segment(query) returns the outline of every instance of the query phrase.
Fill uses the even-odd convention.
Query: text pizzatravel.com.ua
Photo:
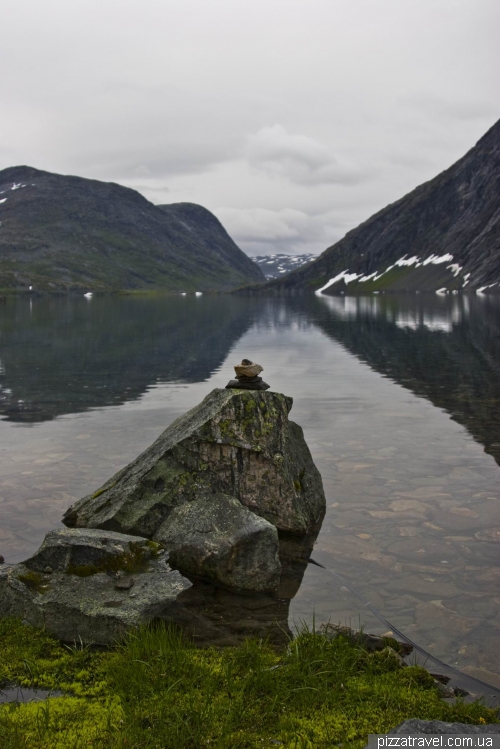
[[[419,747],[441,749],[470,747],[472,749],[476,747],[500,747],[500,734],[494,736],[480,735],[475,736],[443,735],[430,735],[402,736],[370,735],[369,739],[369,747],[375,747],[378,749],[389,747],[408,747],[421,748]]]

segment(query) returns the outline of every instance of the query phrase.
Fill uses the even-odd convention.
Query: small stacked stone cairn
[[[243,359],[241,364],[234,366],[236,374],[236,379],[230,380],[226,387],[228,389],[235,388],[239,389],[260,390],[267,390],[270,386],[262,380],[262,378],[258,375],[263,371],[263,367],[255,363],[248,359]]]

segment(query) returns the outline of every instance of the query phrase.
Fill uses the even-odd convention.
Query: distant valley
[[[252,258],[259,267],[267,280],[279,278],[283,275],[303,266],[313,261],[318,256],[315,254],[308,253],[306,254],[293,255],[277,254],[258,256]]]
[[[226,291],[246,283],[263,282],[264,278],[259,268],[233,241],[217,218],[202,206],[186,203],[156,206],[135,191],[116,184],[49,173],[29,167],[14,167],[0,171],[0,289],[25,290],[32,286],[35,290],[50,291],[164,290],[181,292]]]

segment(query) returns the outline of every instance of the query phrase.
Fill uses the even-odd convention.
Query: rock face
[[[275,527],[265,520],[246,509],[236,498],[221,494],[204,496],[175,508],[153,537],[169,550],[169,562],[172,567],[181,570],[184,574],[208,578],[234,591],[250,591],[257,592],[274,590],[279,583],[281,568],[278,551],[278,535]]]
[[[478,290],[487,287],[496,293],[500,290],[500,120],[478,142],[473,148],[451,167],[369,218],[324,252],[314,262],[267,283],[258,293],[264,294],[309,293],[325,288],[327,294],[364,294],[374,291],[395,291]]]
[[[107,645],[112,644],[129,630],[160,616],[169,622],[185,617],[176,598],[191,587],[191,583],[170,567],[161,556],[157,556],[155,545],[148,540],[104,531],[61,530],[49,533],[38,552],[25,563],[3,568],[0,572],[0,615],[19,617],[34,626],[43,627],[59,639]],[[123,570],[117,576],[115,570]]]
[[[97,492],[78,501],[66,513],[62,521],[68,526],[106,529],[153,538],[175,508],[206,494],[224,493],[237,498],[244,506],[282,531],[295,534],[304,534],[316,524],[324,512],[325,499],[320,475],[313,462],[300,427],[287,419],[293,400],[279,393],[269,392],[217,389],[207,396],[202,403],[173,422],[151,447],[107,482]]]

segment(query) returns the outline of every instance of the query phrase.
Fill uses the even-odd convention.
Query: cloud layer
[[[320,185],[329,184],[352,185],[363,181],[365,177],[359,170],[341,164],[331,155],[326,147],[314,139],[300,134],[290,135],[283,125],[275,124],[274,126],[262,128],[248,138],[245,151],[250,165],[264,170],[273,176],[303,185]]]
[[[321,251],[362,220],[452,164],[498,119],[500,46],[497,38],[500,10],[497,0],[420,0],[416,2],[357,0],[253,0],[251,7],[228,0],[142,0],[90,0],[69,3],[62,0],[17,0],[3,16],[0,31],[0,65],[5,73],[0,79],[0,169],[17,164],[122,183],[138,189],[153,202],[197,201],[215,212],[249,253]]]

